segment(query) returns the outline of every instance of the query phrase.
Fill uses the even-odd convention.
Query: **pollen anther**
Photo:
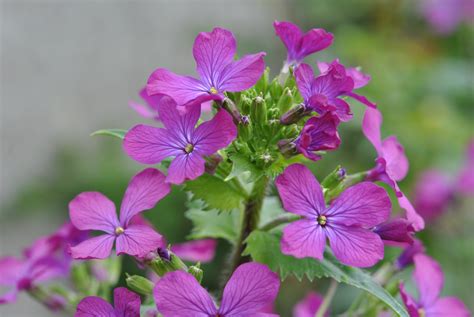
[[[189,154],[190,153],[193,151],[194,147],[192,144],[189,143],[185,146],[184,151]]]
[[[215,87],[211,87],[209,90],[211,94],[217,94],[218,92],[218,91]]]
[[[123,228],[119,226],[120,227],[116,227],[115,232],[116,235],[120,235],[124,233],[124,228]]]
[[[327,217],[323,215],[319,215],[321,216],[318,216],[317,221],[321,226],[325,226],[327,223]]]

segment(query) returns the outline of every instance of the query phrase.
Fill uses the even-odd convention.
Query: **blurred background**
[[[117,139],[88,136],[91,132],[103,128],[128,128],[144,120],[128,107],[129,100],[139,101],[137,93],[155,67],[165,67],[182,74],[194,74],[192,44],[197,33],[220,26],[231,29],[237,37],[239,54],[267,51],[266,63],[277,75],[287,52],[273,32],[273,20],[291,20],[305,29],[322,27],[335,34],[335,42],[329,49],[305,60],[313,65],[317,59],[329,61],[338,56],[346,66],[359,66],[372,76],[372,82],[361,91],[378,104],[384,115],[383,137],[394,134],[405,147],[411,166],[408,176],[400,185],[413,200],[415,184],[427,169],[435,169],[445,174],[449,182],[453,181],[466,160],[467,143],[473,138],[474,100],[474,46],[472,21],[474,6],[470,0],[425,0],[257,1],[120,1],[2,0],[1,5],[1,69],[0,92],[1,101],[0,222],[0,255],[16,255],[37,237],[51,232],[67,219],[67,203],[80,191],[98,190],[119,203],[130,177],[143,168],[124,155]],[[419,235],[427,247],[427,252],[441,263],[446,275],[444,293],[460,297],[473,310],[474,256],[474,201],[472,197],[455,193],[455,197],[437,216],[428,218],[428,229]],[[315,173],[322,177],[340,163],[352,173],[372,167],[375,153],[361,132],[362,105],[354,104],[355,120],[341,127],[341,149],[314,165]],[[184,241],[192,225],[183,215],[185,194],[177,188],[148,215],[171,243]],[[300,288],[292,278],[286,281],[276,306],[282,316],[290,315],[291,308],[310,289],[324,291],[326,281],[306,282]],[[0,316],[48,316],[52,314],[23,294],[15,304],[0,307]],[[341,287],[336,300],[336,313],[344,308],[354,295],[354,289]],[[218,270],[225,259],[228,245],[220,240],[216,261],[205,269]],[[212,289],[217,285],[217,278],[208,272],[204,282]]]

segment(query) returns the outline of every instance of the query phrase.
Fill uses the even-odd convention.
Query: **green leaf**
[[[268,265],[271,270],[278,271],[283,281],[289,274],[293,275],[300,281],[305,275],[311,282],[314,278],[329,277],[339,282],[345,283],[364,290],[376,297],[383,302],[395,312],[398,316],[409,317],[404,307],[383,288],[373,280],[369,274],[362,270],[357,268],[345,266],[339,263],[331,253],[325,252],[325,258],[321,261],[310,258],[298,259],[281,253],[280,248],[280,240],[279,236],[267,232],[257,231],[253,231],[246,241],[247,245],[243,255],[250,255],[254,260]]]
[[[246,156],[239,154],[234,154],[229,158],[233,161],[232,169],[228,176],[225,179],[226,182],[230,180],[235,177],[238,177],[248,183],[254,182],[260,178],[263,174],[263,171],[258,168],[253,164],[249,160]]]
[[[185,212],[186,217],[192,221],[194,225],[191,234],[187,237],[191,239],[212,238],[222,238],[227,240],[234,245],[238,236],[241,219],[241,214],[240,210],[235,210],[231,212],[220,212],[217,210],[203,210],[204,206],[204,202],[196,200],[188,203],[189,209]]]
[[[228,211],[234,209],[239,208],[244,197],[229,183],[215,176],[208,174],[204,174],[193,181],[188,181],[185,185],[185,189],[193,193],[193,199],[200,199],[204,201],[210,209],[215,209]]]
[[[91,136],[102,135],[111,136],[116,137],[123,140],[125,136],[125,134],[129,131],[122,129],[101,129],[103,130],[99,130],[92,133]]]
[[[278,197],[274,196],[268,197],[268,196],[264,199],[259,222],[260,226],[263,226],[269,222],[273,220],[279,216],[284,214],[285,212]]]

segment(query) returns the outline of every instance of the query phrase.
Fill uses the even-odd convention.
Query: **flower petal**
[[[310,292],[304,299],[297,303],[293,310],[293,317],[314,317],[316,314],[323,301],[323,297],[319,294],[314,292]],[[329,312],[326,312],[325,317],[329,316]]]
[[[160,313],[165,317],[190,317],[188,316],[203,317],[214,316],[218,313],[213,301],[206,290],[198,283],[194,276],[188,273],[181,271],[174,271],[166,274],[156,283],[153,293],[156,305]]]
[[[6,304],[11,303],[16,301],[18,293],[18,289],[16,288],[13,289],[8,291],[0,296],[0,304]]]
[[[218,78],[217,86],[219,91],[225,91],[236,92],[245,90],[253,86],[263,74],[265,67],[265,63],[263,57],[267,54],[263,52],[244,56],[239,60],[235,61],[228,65],[222,72]]]
[[[56,278],[68,276],[69,272],[69,261],[60,260],[52,257],[48,256],[38,260],[31,264],[27,273],[31,283],[39,283],[48,281]]]
[[[398,202],[400,207],[404,209],[406,213],[406,218],[412,225],[416,232],[417,231],[424,229],[425,225],[423,218],[418,214],[408,199],[400,190],[397,184],[395,182],[396,192],[399,192],[401,196],[397,197]]]
[[[314,79],[314,73],[312,68],[310,65],[303,63],[296,68],[295,73],[295,77],[298,88],[304,100],[308,100],[311,98],[312,94],[311,86]]]
[[[330,46],[333,42],[334,36],[330,33],[323,29],[319,28],[314,28],[305,33],[301,39],[299,45],[299,57],[303,58],[309,55],[322,50]]]
[[[217,244],[217,240],[213,239],[204,239],[200,240],[194,240],[182,243],[172,245],[171,250],[173,252],[179,257],[183,260],[188,261],[195,262],[199,262],[206,263],[211,261],[214,257],[216,249]]]
[[[351,67],[346,69],[346,74],[352,78],[354,82],[354,89],[356,89],[361,88],[365,86],[370,82],[371,78],[371,76],[362,72],[359,67]]]
[[[171,163],[168,169],[168,175],[166,181],[173,184],[180,184],[187,180],[191,180],[195,179],[203,174],[205,170],[205,161],[199,154],[195,153],[183,155],[178,155]]]
[[[70,248],[71,256],[75,259],[103,259],[109,256],[113,246],[115,240],[115,236],[110,234],[106,234],[100,236],[94,237],[86,240],[77,245]]]
[[[357,225],[369,228],[373,227],[387,220],[390,215],[391,209],[391,202],[389,197],[384,188],[369,182],[363,182],[350,187],[337,197],[324,214],[326,215],[330,224],[334,223],[346,225],[346,226]]]
[[[409,221],[400,217],[395,219],[389,220],[377,226],[372,230],[379,235],[386,245],[395,246],[402,246],[407,244],[411,244],[414,242],[413,237],[414,229]]]
[[[376,108],[377,106],[376,104],[368,100],[366,97],[353,92],[348,92],[344,94],[350,97],[371,108]]]
[[[386,162],[386,172],[392,179],[396,181],[400,181],[405,178],[408,172],[409,167],[409,163],[407,158],[405,154],[403,146],[399,143],[397,138],[394,136],[390,136],[383,140],[382,145],[383,156]]]
[[[285,210],[296,214],[308,217],[316,217],[325,208],[325,204],[322,189],[316,178],[307,167],[301,164],[293,164],[288,167],[285,170],[282,174],[278,176],[275,182],[276,185]]]
[[[141,300],[139,295],[135,293],[130,291],[124,287],[119,287],[114,289],[114,302],[116,314],[115,316],[126,317],[140,317],[140,310]]]
[[[199,119],[201,112],[201,108],[199,104],[188,108],[184,114],[178,110],[176,102],[172,98],[165,96],[158,105],[158,110],[160,118],[164,125],[171,135],[175,136],[176,140],[181,140],[182,144],[186,145],[190,141],[196,124]]]
[[[371,142],[379,156],[382,156],[383,150],[382,151],[381,127],[383,118],[381,113],[378,109],[366,108],[362,124],[362,130],[366,138]]]
[[[288,63],[296,62],[300,62],[302,58],[298,54],[298,46],[301,39],[303,35],[303,33],[298,26],[290,22],[284,21],[275,21],[273,24],[276,34],[282,41],[286,47],[288,52],[287,61]]]
[[[100,230],[109,233],[113,233],[116,227],[120,225],[117,216],[114,203],[101,193],[99,192],[83,192],[75,197],[69,204],[69,213],[72,224],[77,228],[81,230]]]
[[[434,304],[429,307],[425,309],[426,315],[428,317],[435,316],[466,317],[470,317],[471,314],[466,306],[462,301],[457,298],[453,297],[445,297],[437,300]]]
[[[346,122],[350,121],[353,117],[353,113],[352,112],[349,104],[344,100],[339,98],[335,98],[334,100],[331,100],[331,103],[334,104],[335,108],[336,108],[334,112],[341,121]]]
[[[403,302],[410,316],[411,317],[420,317],[417,306],[418,306],[416,302],[411,295],[406,292],[405,288],[403,283],[400,283],[399,288],[400,294]]]
[[[194,150],[201,155],[210,155],[227,146],[237,137],[237,129],[230,114],[224,110],[220,110],[212,119],[199,125],[193,136],[192,142],[194,145]]]
[[[430,307],[436,301],[440,294],[443,287],[444,282],[444,278],[442,270],[439,264],[434,260],[428,256],[424,254],[418,254],[413,257],[414,261],[415,269],[413,273],[413,277],[417,285],[419,291],[420,299],[420,303],[424,307]]]
[[[225,316],[251,316],[259,311],[267,305],[273,303],[278,293],[280,283],[278,275],[273,272],[265,265],[258,263],[246,263],[239,266],[234,272],[224,289],[222,302],[218,313]]]
[[[366,229],[355,227],[349,227],[341,225],[333,226],[326,226],[326,228],[331,248],[338,260],[342,263],[346,265],[358,267],[369,267],[373,265],[384,258],[384,246],[380,237],[376,234]]]
[[[108,302],[103,299],[99,297],[94,296],[86,297],[79,302],[76,312],[74,316],[77,317],[116,317],[114,309]]]
[[[126,254],[134,256],[142,256],[152,251],[163,245],[163,237],[151,228],[147,226],[139,225],[132,225],[127,227],[123,233],[117,237],[116,242],[116,251],[117,255]]]
[[[157,169],[151,168],[147,168],[133,177],[128,186],[123,199],[120,212],[120,222],[122,226],[126,226],[132,217],[144,210],[152,209],[156,204],[159,201],[169,193],[171,189],[170,185],[165,182],[165,175]]]
[[[324,230],[319,225],[316,219],[305,219],[292,222],[283,229],[283,234],[281,242],[281,247],[282,253],[299,258],[312,257],[320,260],[323,259],[323,255],[326,244],[326,235]]]
[[[0,286],[15,286],[17,282],[22,276],[24,274],[25,266],[25,261],[11,256],[7,256],[0,258]]]

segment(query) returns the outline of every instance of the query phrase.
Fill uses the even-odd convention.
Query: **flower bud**
[[[218,154],[217,153],[206,157],[205,170],[206,173],[210,174],[214,174],[220,162],[222,162],[222,157]]]
[[[252,105],[252,101],[249,97],[245,96],[242,96],[242,98],[240,104],[242,114],[246,115],[250,114],[251,107]]]
[[[226,97],[223,101],[223,107],[232,117],[235,124],[238,125],[241,121],[241,115],[238,109],[235,104],[231,99],[227,98]]]
[[[293,97],[290,88],[286,87],[283,92],[277,104],[278,109],[280,109],[281,113],[284,113],[288,111],[291,106],[293,102]]]
[[[187,266],[183,263],[179,257],[178,257],[168,249],[162,248],[158,248],[158,256],[156,257],[148,263],[150,267],[154,272],[160,276],[162,276],[168,272],[179,270],[187,270]]]
[[[337,166],[335,170],[334,170],[328,175],[326,177],[322,182],[321,184],[324,188],[328,190],[336,187],[337,186],[345,179],[346,175],[346,170],[340,166]]]
[[[140,294],[144,295],[148,295],[152,294],[152,293],[154,286],[153,282],[152,282],[146,278],[138,275],[131,275],[131,276],[127,274],[127,276],[125,280],[128,287],[132,290]]]
[[[265,94],[268,88],[269,82],[269,78],[270,68],[266,66],[265,70],[262,75],[258,82],[255,84],[254,88],[255,88],[257,92],[261,92],[261,93]]]
[[[238,125],[238,135],[240,139],[246,141],[250,139],[251,134],[251,130],[250,119],[248,116],[244,115],[243,114],[241,124]]]
[[[309,113],[309,112],[306,108],[306,106],[302,103],[300,103],[289,110],[282,115],[280,119],[281,124],[285,125],[289,125],[297,122]]]
[[[287,139],[282,139],[284,140],[280,140],[277,145],[280,151],[284,157],[289,158],[293,156],[298,154],[298,152],[294,143],[293,140]]]
[[[199,283],[201,283],[203,276],[203,271],[200,267],[200,263],[198,262],[197,264],[189,267],[187,272],[194,276]]]
[[[282,87],[278,80],[278,78],[275,78],[270,85],[270,93],[274,99],[279,98],[277,97],[281,96],[283,88]]]
[[[267,114],[266,103],[265,101],[262,97],[258,96],[253,100],[251,111],[251,116],[254,121],[255,124],[262,126],[266,124],[267,120]]]

